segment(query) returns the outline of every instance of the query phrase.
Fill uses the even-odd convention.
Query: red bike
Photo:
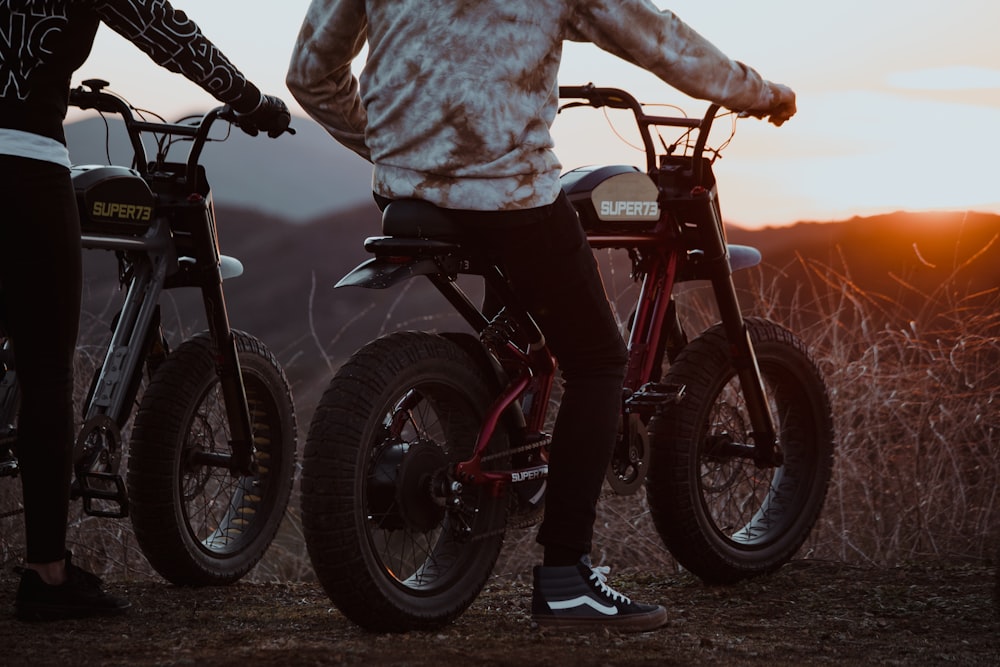
[[[333,377],[314,414],[305,448],[301,500],[306,543],[317,577],[332,600],[345,615],[368,630],[395,631],[436,628],[454,620],[475,600],[493,570],[507,527],[537,523],[543,508],[549,436],[545,432],[556,365],[530,315],[517,308],[500,269],[463,246],[462,233],[427,202],[400,200],[385,208],[382,235],[365,240],[372,255],[337,284],[386,289],[416,275],[427,277],[472,327],[473,333],[395,332],[376,339],[355,353]],[[831,474],[834,447],[831,408],[823,378],[802,340],[775,322],[742,316],[731,274],[760,262],[759,251],[726,244],[707,137],[720,108],[711,105],[701,119],[651,115],[626,91],[588,86],[559,88],[566,105],[626,109],[633,113],[648,157],[646,167],[608,166],[573,170],[563,175],[563,188],[580,215],[592,247],[626,250],[641,288],[628,327],[629,362],[623,395],[620,435],[606,479],[617,494],[631,494],[645,487],[656,530],[678,563],[707,582],[728,583],[774,571],[788,561],[805,541],[821,511]],[[709,281],[721,321],[689,340],[673,297],[675,286],[686,281]],[[505,305],[498,316],[489,319],[457,282],[464,275],[480,276]],[[655,150],[665,128],[674,128],[681,138]]]

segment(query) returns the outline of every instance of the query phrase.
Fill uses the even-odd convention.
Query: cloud
[[[971,90],[994,89],[1000,88],[1000,69],[968,66],[933,68],[903,72],[897,72],[889,75],[887,81],[889,85],[896,88],[912,90]]]

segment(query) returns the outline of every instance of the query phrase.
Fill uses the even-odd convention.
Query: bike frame
[[[712,105],[701,119],[649,115],[631,95],[620,89],[589,86],[560,88],[560,98],[584,100],[566,105],[619,108],[631,111],[639,128],[647,158],[646,173],[657,187],[660,218],[638,231],[586,229],[592,249],[626,249],[633,253],[633,269],[642,279],[628,341],[628,360],[622,407],[622,437],[628,437],[628,423],[636,418],[645,421],[682,397],[684,388],[659,384],[666,339],[681,348],[686,341],[672,296],[676,283],[686,280],[709,280],[715,297],[752,424],[751,443],[725,443],[729,453],[754,460],[760,466],[781,466],[781,456],[757,361],[738,302],[732,278],[732,269],[754,264],[759,257],[753,249],[727,246],[710,163],[704,156],[706,141],[719,107]],[[428,204],[408,202],[393,212],[394,202],[385,211],[382,230],[395,235],[368,238],[364,247],[376,256],[359,266],[336,284],[384,288],[416,275],[425,275],[479,336],[508,378],[484,419],[472,457],[454,465],[453,476],[459,483],[489,485],[499,494],[509,484],[547,474],[547,463],[512,469],[483,469],[486,448],[505,414],[514,406],[522,412],[526,443],[545,442],[544,428],[556,366],[540,331],[528,313],[515,307],[516,301],[499,268],[464,250],[454,232],[422,239],[407,229],[433,229],[434,208]],[[690,157],[657,156],[650,129],[661,125],[698,133]],[[490,320],[455,281],[459,274],[482,275],[488,289],[499,295],[506,308],[496,318]]]
[[[128,264],[126,292],[105,356],[84,410],[84,424],[78,437],[75,455],[78,492],[84,499],[85,511],[93,515],[119,517],[127,516],[127,498],[120,475],[100,471],[109,455],[103,442],[108,436],[120,440],[119,430],[129,418],[143,365],[156,345],[163,343],[159,319],[159,298],[164,288],[199,287],[211,336],[219,352],[217,365],[232,438],[232,456],[202,452],[194,454],[199,464],[226,467],[245,475],[252,472],[252,427],[233,334],[229,322],[222,286],[224,274],[239,275],[231,268],[239,262],[220,256],[211,194],[198,161],[214,120],[232,120],[232,112],[226,107],[213,108],[196,126],[136,120],[127,102],[101,91],[103,81],[87,81],[86,87],[72,90],[70,103],[80,108],[117,114],[123,119],[134,153],[133,168],[155,193],[157,201],[148,230],[141,236],[116,233],[83,233],[82,247],[120,252]],[[166,163],[160,154],[155,162],[148,162],[142,138],[143,132],[190,139],[192,144],[185,164]],[[119,510],[107,511],[92,506],[91,499],[118,502]],[[115,485],[115,492],[93,487],[90,482],[98,480]]]

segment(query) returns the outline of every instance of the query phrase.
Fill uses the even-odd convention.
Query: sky
[[[752,119],[739,120],[734,138],[715,167],[725,220],[748,227],[834,220],[904,210],[972,210],[1000,213],[1000,50],[995,33],[1000,21],[1000,2],[977,0],[847,0],[824,4],[794,0],[676,0],[652,0],[657,7],[671,10],[731,57],[751,65],[766,78],[791,86],[798,95],[798,115],[780,128]],[[174,0],[247,76],[267,92],[284,97],[295,114],[302,114],[283,85],[286,65],[309,0]],[[103,26],[90,58],[73,82],[92,77],[104,78],[135,105],[175,117],[214,105],[213,99],[182,77],[160,68],[115,33]],[[570,44],[565,47],[559,83],[613,86],[627,89],[643,102],[678,104],[690,115],[700,115],[706,103],[682,96],[657,78],[589,44]],[[615,134],[627,134],[627,122],[586,113],[561,115],[554,126],[557,153],[566,169],[589,164],[643,164],[643,157]]]

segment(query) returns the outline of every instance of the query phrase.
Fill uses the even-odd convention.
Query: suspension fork
[[[231,328],[225,302],[220,269],[220,261],[211,202],[194,193],[187,202],[201,210],[194,214],[200,218],[192,231],[196,238],[194,243],[196,264],[199,269],[197,282],[201,292],[210,334],[217,351],[216,370],[219,377],[231,436],[230,444],[232,456],[208,453],[200,453],[197,462],[226,467],[238,474],[254,475],[254,463],[252,453],[252,424],[236,346],[236,340]]]
[[[698,186],[692,190],[691,194],[700,211],[708,211],[710,219],[701,223],[705,257],[702,261],[707,268],[725,333],[730,346],[731,360],[737,372],[751,422],[752,431],[751,436],[755,447],[754,460],[759,466],[781,466],[783,457],[778,449],[775,425],[769,408],[757,359],[742,312],[739,305],[731,270],[720,213],[714,191]],[[709,224],[713,229],[706,229]]]

